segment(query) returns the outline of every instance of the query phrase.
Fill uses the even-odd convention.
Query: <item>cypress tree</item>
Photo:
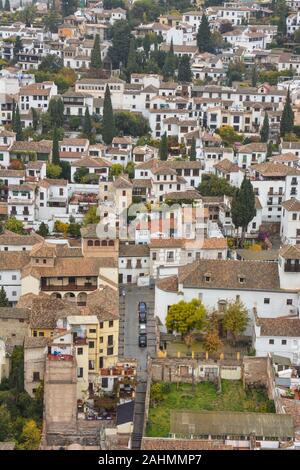
[[[136,55],[135,42],[133,38],[130,40],[130,44],[128,54],[126,72],[127,72],[127,76],[130,82],[130,74],[138,71],[138,67]]]
[[[91,60],[90,64],[91,68],[96,68],[94,69],[100,70],[102,66],[101,52],[100,47],[100,38],[99,34],[96,34],[95,37],[94,44],[91,53]]]
[[[159,154],[160,160],[167,160],[168,156],[168,140],[166,132],[162,135],[159,149]]]
[[[253,188],[251,182],[245,176],[240,188],[236,192],[233,198],[231,208],[232,220],[236,228],[241,227],[242,229],[242,233],[241,246],[243,246],[243,243],[248,224],[249,224],[255,215],[256,212],[255,207],[255,197]]]
[[[13,98],[12,109],[12,117],[11,121],[12,129],[14,129],[15,122],[15,118],[16,104],[14,99]]]
[[[10,2],[9,0],[5,0],[4,7],[4,11],[5,11],[9,12],[10,10]]]
[[[16,134],[16,140],[18,141],[22,140],[22,128],[20,114],[19,110],[19,106],[17,105],[15,109],[15,114],[14,119],[13,130]]]
[[[252,70],[251,77],[251,81],[252,87],[256,87],[257,86],[258,78],[258,73],[256,65],[255,64]]]
[[[268,142],[269,136],[269,120],[268,115],[269,114],[265,113],[263,124],[263,125],[260,132],[261,137],[261,141],[264,142]]]
[[[208,20],[206,15],[204,14],[203,14],[200,25],[199,26],[197,34],[197,46],[199,50],[199,52],[212,52],[214,51],[213,40]]]
[[[90,140],[91,140],[92,134],[92,124],[90,115],[88,107],[86,106],[85,114],[84,119],[83,127],[83,131],[86,137]]]
[[[192,80],[192,74],[190,65],[190,61],[189,56],[185,54],[180,58],[178,68],[178,81],[185,82],[191,82]]]
[[[290,90],[288,89],[287,97],[285,103],[281,118],[280,127],[280,134],[282,137],[287,133],[289,133],[293,131],[294,123],[294,113],[292,109],[290,94]]]
[[[0,290],[0,307],[9,307],[9,301],[7,297],[6,292],[3,286],[2,286]]]
[[[108,85],[106,85],[106,86],[103,109],[102,132],[102,137],[105,144],[111,144],[112,140],[116,133],[115,127],[115,123],[114,118],[112,105],[111,101],[111,97],[110,90]]]
[[[196,159],[196,141],[194,137],[193,136],[192,141],[190,155],[190,159],[191,161],[195,161]]]
[[[31,108],[32,118],[32,126],[35,131],[37,130],[39,122],[39,116],[37,110],[35,108]]]
[[[52,151],[52,163],[56,165],[59,165],[60,163],[59,150],[59,134],[57,128],[58,127],[55,127],[53,132]]]
[[[268,161],[272,156],[273,154],[273,146],[272,142],[269,142],[267,148],[267,153],[266,157]]]

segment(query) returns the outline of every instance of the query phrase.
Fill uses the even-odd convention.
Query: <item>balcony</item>
[[[59,285],[53,285],[49,284],[51,285],[42,285],[41,288],[42,291],[92,291],[97,289],[97,284],[87,284],[79,285],[75,284]]]

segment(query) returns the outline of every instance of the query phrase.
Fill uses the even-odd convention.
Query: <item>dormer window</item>
[[[211,274],[210,273],[206,273],[204,276],[205,282],[209,283],[211,280]]]
[[[246,278],[242,276],[239,276],[238,279],[240,284],[244,284],[246,280]]]

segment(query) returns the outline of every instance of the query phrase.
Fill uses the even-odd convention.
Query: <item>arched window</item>
[[[88,240],[87,246],[88,245],[89,246],[93,246],[94,245],[93,240]]]
[[[110,246],[114,246],[114,241],[113,240],[109,240],[108,245]]]
[[[107,246],[107,241],[106,240],[102,240],[101,246],[102,245],[103,246]]]
[[[94,246],[100,246],[100,240],[95,240]]]

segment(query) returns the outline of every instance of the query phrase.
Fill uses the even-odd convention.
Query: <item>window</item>
[[[13,297],[17,296],[17,291],[12,291],[12,296],[15,296]]]
[[[94,348],[95,343],[93,342],[95,341],[89,341],[88,344],[90,349]]]
[[[99,328],[103,328],[103,322],[99,322]]]
[[[297,213],[293,213],[292,216],[292,220],[297,220]]]
[[[83,376],[83,369],[84,368],[81,367],[77,368],[77,376],[78,378],[82,378]]]
[[[107,341],[108,346],[112,346],[113,344],[113,335],[109,335],[108,338],[108,343]]]
[[[274,339],[269,339],[269,343],[270,345],[274,345]]]
[[[33,380],[34,382],[39,381],[40,381],[40,373],[38,372],[33,372]]]
[[[104,339],[102,335],[99,339],[100,344],[104,342]]]
[[[37,332],[35,329],[33,332],[33,337],[37,337]]]
[[[17,276],[16,275],[12,275],[12,280],[16,280],[17,278]]]
[[[83,355],[83,348],[81,347],[80,346],[77,350],[77,354],[79,355]]]
[[[95,361],[93,360],[89,360],[89,370],[94,370],[95,368]]]
[[[96,329],[89,329],[89,333],[93,334],[96,333]]]
[[[154,252],[152,254],[152,259],[154,262],[157,258],[157,254],[158,253]]]
[[[287,299],[286,304],[289,305],[293,305],[293,299]]]
[[[245,280],[245,277],[240,276],[239,278],[239,282],[242,284],[244,284]]]
[[[264,298],[264,304],[270,304],[270,298]]]
[[[174,259],[174,253],[173,251],[169,251],[168,253],[167,251],[167,260],[169,261],[173,261]]]
[[[38,336],[40,337],[44,337],[44,332],[42,331],[40,332],[39,332]]]
[[[107,350],[107,355],[110,356],[108,355],[113,355],[113,347],[108,347]]]
[[[114,322],[115,321],[111,320],[109,322],[109,327],[113,327]]]
[[[104,388],[108,388],[108,378],[106,377],[104,378],[102,378],[102,387]]]
[[[285,339],[281,340],[281,344],[284,345],[288,344],[287,343],[287,341],[288,340]]]

